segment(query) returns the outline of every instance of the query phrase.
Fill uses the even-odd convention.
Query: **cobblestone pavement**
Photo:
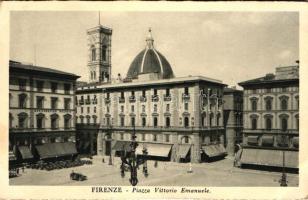
[[[242,169],[233,167],[233,158],[227,158],[222,160],[210,163],[206,163],[192,164],[193,173],[186,173],[189,169],[189,163],[158,162],[157,168],[154,167],[154,161],[148,161],[148,167],[149,175],[146,179],[142,173],[142,165],[138,171],[138,177],[139,181],[138,186],[215,186],[219,187],[236,186],[256,186],[275,187],[279,186],[279,180],[281,177],[281,173],[277,172],[261,171],[250,169]],[[102,163],[101,161],[101,157],[93,157],[93,165],[86,165],[78,167],[50,171],[27,169],[18,177],[10,179],[10,185],[88,185],[119,185],[124,186],[130,185],[129,180],[130,173],[126,172],[124,179],[120,175],[120,162],[119,158],[115,158],[112,165],[108,165],[108,162]],[[87,176],[88,180],[82,182],[70,180],[69,174],[73,171]],[[298,174],[287,174],[288,186],[298,186],[299,178]],[[107,157],[104,161],[108,161]]]

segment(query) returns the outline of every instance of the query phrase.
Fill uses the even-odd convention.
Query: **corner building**
[[[243,142],[243,148],[240,154],[240,164],[261,165],[279,167],[283,167],[283,156],[284,154],[285,166],[289,168],[298,168],[299,130],[299,65],[292,66],[280,67],[276,68],[276,74],[268,74],[263,77],[238,83],[244,88],[244,119]]]
[[[75,155],[77,153],[75,145],[75,106],[74,99],[75,95],[76,81],[79,77],[74,74],[48,68],[26,64],[14,61],[9,61],[9,142],[10,160],[19,163],[38,160],[39,159],[50,159]]]
[[[139,53],[133,60],[124,79],[123,80],[119,74],[117,80],[111,80],[107,83],[98,82],[85,84],[77,89],[77,99],[79,103],[89,96],[90,103],[94,93],[100,104],[96,109],[96,113],[93,119],[90,105],[77,105],[77,126],[80,137],[86,134],[92,135],[89,141],[92,151],[96,149],[98,155],[107,156],[120,156],[122,151],[128,150],[133,131],[135,131],[139,145],[136,150],[138,154],[142,154],[142,149],[147,148],[149,159],[162,160],[178,162],[199,162],[225,156],[226,152],[224,148],[223,109],[222,103],[223,89],[226,85],[217,80],[200,76],[193,76],[176,78],[172,68],[167,60],[154,46],[154,40],[150,29],[146,40],[146,48]],[[93,145],[93,138],[97,139],[97,143]],[[90,109],[89,114],[83,111]]]

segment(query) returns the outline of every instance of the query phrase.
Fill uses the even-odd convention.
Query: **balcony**
[[[159,100],[159,96],[157,95],[152,95],[152,102],[158,102]]]
[[[140,102],[146,102],[147,100],[148,99],[144,96],[140,96]]]
[[[111,98],[105,98],[105,104],[109,104],[111,100],[109,99]]]
[[[171,101],[171,95],[164,95],[164,101]]]
[[[87,105],[91,104],[91,103],[90,99],[86,99],[85,104]]]
[[[136,102],[136,97],[134,96],[130,96],[129,98],[129,102],[132,103]]]
[[[188,94],[183,94],[182,96],[182,100],[185,101],[189,101],[190,99],[190,95]]]
[[[97,104],[97,99],[92,99],[92,104]]]
[[[167,131],[175,131],[173,132],[180,131],[186,131],[190,132],[199,131],[205,131],[218,130],[222,130],[225,128],[221,126],[217,127],[194,127],[190,126],[186,127],[180,126],[134,126],[136,127],[130,126],[112,126],[104,125],[106,126],[101,126],[102,129],[110,130],[110,129],[114,130],[125,131],[125,130],[129,131],[133,131],[134,129],[137,131],[156,131],[160,132]]]
[[[119,99],[119,103],[125,103],[125,98],[124,97],[120,97]]]
[[[299,130],[295,129],[289,129],[285,131],[284,131],[280,129],[273,129],[269,130],[265,129],[254,129],[256,130],[250,129],[244,129],[243,132],[245,133],[249,133],[247,134],[251,133],[264,134],[283,134],[287,135],[292,134],[298,135],[299,134]]]
[[[79,105],[84,105],[84,100],[79,100]]]
[[[55,131],[53,132],[64,131],[75,131],[75,127],[60,127],[56,128],[10,128],[9,131],[11,133],[24,133],[41,132],[51,132]]]

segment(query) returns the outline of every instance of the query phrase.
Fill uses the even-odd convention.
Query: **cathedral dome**
[[[149,29],[149,34],[146,39],[147,44],[146,48],[137,55],[133,61],[130,66],[127,74],[127,78],[133,78],[131,79],[137,78],[139,74],[158,73],[161,78],[166,79],[173,78],[174,76],[173,71],[169,63],[165,57],[159,52],[154,48],[153,44],[154,40],[152,37],[151,33],[151,29]]]

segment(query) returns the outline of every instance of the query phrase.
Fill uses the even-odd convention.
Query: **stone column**
[[[226,151],[227,149],[228,154],[233,156],[234,154],[234,147],[235,143],[234,145],[235,141],[234,143],[235,137],[235,133],[236,135],[234,128],[230,128],[226,127],[226,134],[227,142],[226,146],[227,144],[226,148],[227,146]]]
[[[105,155],[104,140],[104,132],[103,134],[102,130],[99,130],[97,138],[97,155],[99,156],[103,156]]]
[[[179,162],[179,159],[177,154],[178,150],[178,140],[177,136],[178,136],[176,132],[171,132],[173,133],[170,133],[171,140],[171,144],[172,142],[173,144],[171,155],[171,162]]]
[[[194,163],[199,163],[201,162],[200,145],[200,138],[199,133],[192,133],[193,137],[193,144],[191,150],[191,162]]]

